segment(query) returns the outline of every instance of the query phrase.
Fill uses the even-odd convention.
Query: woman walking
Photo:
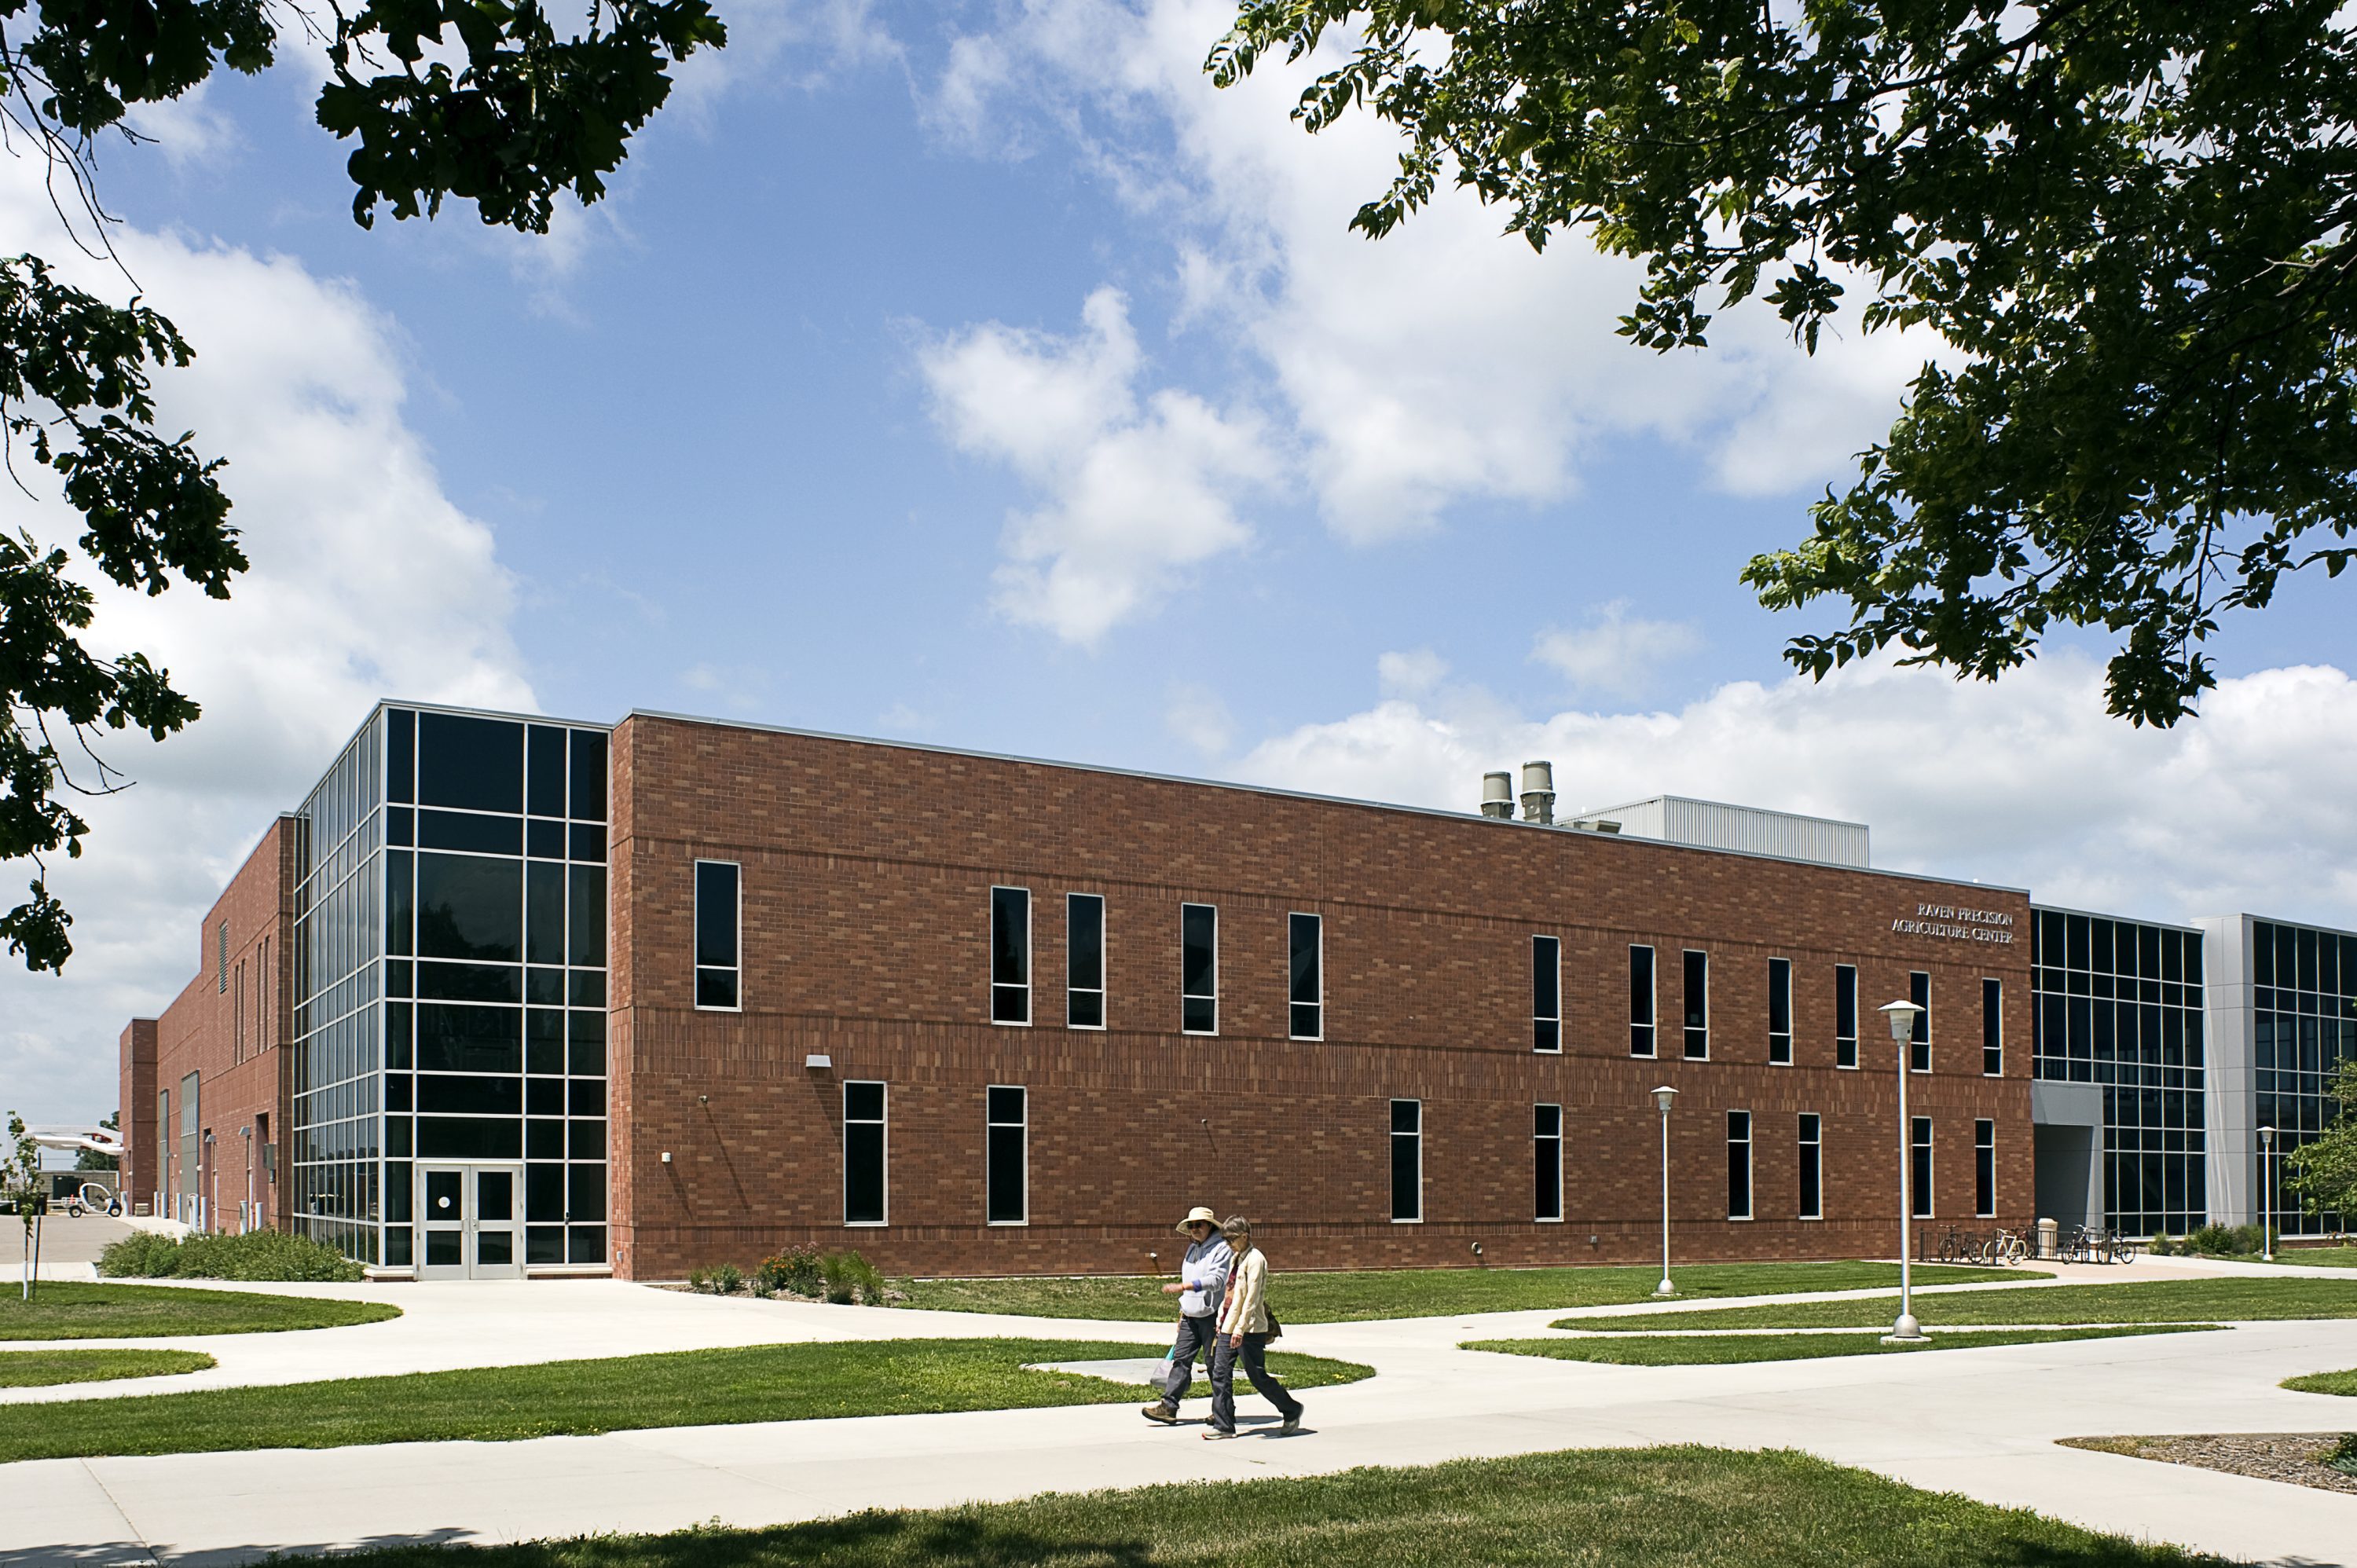
[[[1267,1371],[1264,1356],[1275,1325],[1266,1308],[1266,1256],[1253,1245],[1250,1221],[1241,1215],[1229,1218],[1221,1228],[1233,1255],[1226,1296],[1219,1316],[1211,1371],[1212,1386],[1211,1429],[1203,1434],[1207,1441],[1237,1437],[1232,1384],[1235,1367],[1240,1360],[1253,1387],[1275,1406],[1284,1420],[1277,1435],[1290,1435],[1298,1432],[1304,1406]]]

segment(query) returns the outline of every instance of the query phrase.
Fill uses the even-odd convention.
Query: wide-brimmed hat
[[[1174,1228],[1182,1233],[1196,1223],[1209,1223],[1217,1230],[1220,1221],[1212,1209],[1205,1206],[1197,1206]]]

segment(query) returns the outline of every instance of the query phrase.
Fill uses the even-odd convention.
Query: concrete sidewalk
[[[1684,1442],[1799,1448],[1914,1483],[2251,1561],[2357,1566],[2357,1498],[2052,1445],[2060,1436],[2178,1432],[2320,1430],[2357,1425],[2357,1402],[2278,1390],[2286,1375],[2357,1365],[2357,1320],[2255,1325],[2200,1334],[1730,1367],[1620,1368],[1463,1351],[1459,1340],[1543,1334],[1560,1310],[1292,1327],[1284,1348],[1373,1364],[1377,1379],[1308,1394],[1308,1433],[1216,1445],[1145,1423],[1125,1406],[659,1430],[509,1444],[446,1444],[43,1462],[0,1466],[0,1568],[38,1562],[237,1563],[268,1553],[399,1541],[508,1541],[611,1530],[671,1530],[710,1519],[757,1526],[875,1507],[921,1506],[1170,1480],[1297,1474],[1579,1447]],[[607,1282],[512,1285],[269,1287],[397,1301],[404,1319],[344,1329],[175,1341],[238,1359],[202,1379],[244,1382],[396,1370],[794,1340],[989,1335],[1153,1342],[1160,1326],[814,1306],[686,1295]],[[106,1386],[131,1393],[196,1385],[178,1379]],[[1245,1423],[1269,1420],[1257,1399],[1243,1399]],[[88,1396],[97,1386],[23,1394]]]

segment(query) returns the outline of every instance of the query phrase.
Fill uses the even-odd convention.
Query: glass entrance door
[[[421,1243],[416,1253],[420,1279],[519,1278],[522,1272],[516,1208],[521,1169],[513,1165],[420,1165],[415,1168],[418,1186],[416,1211]]]

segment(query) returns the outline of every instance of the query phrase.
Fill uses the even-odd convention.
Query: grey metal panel
[[[2104,1123],[2104,1103],[2101,1085],[2043,1079],[2034,1079],[2031,1084],[2032,1124],[2084,1126],[2101,1129]]]
[[[2205,986],[2205,1112],[2207,1208],[2211,1222],[2230,1225],[2255,1224],[2258,1217],[2255,1178],[2257,1155],[2251,948],[2254,917],[2243,914],[2198,919],[2204,935]]]
[[[1577,812],[1569,820],[1579,822],[1600,818],[1620,822],[1623,835],[1653,838],[1680,844],[1859,868],[1869,868],[1869,832],[1867,825],[1672,795]]]

